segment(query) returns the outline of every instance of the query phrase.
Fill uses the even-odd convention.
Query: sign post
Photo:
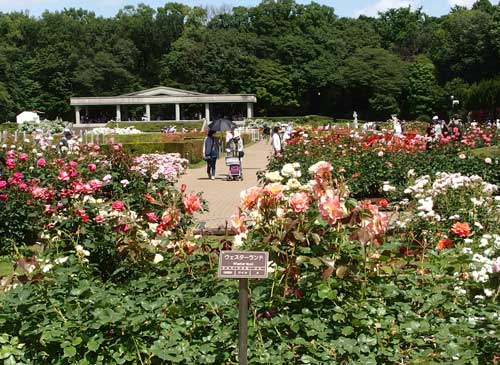
[[[267,278],[268,258],[268,252],[244,251],[220,251],[219,262],[218,277],[222,278],[239,279],[239,342],[238,351],[239,365],[248,365],[247,354],[248,324],[248,301],[249,297],[248,282],[248,278],[259,279]]]
[[[239,365],[247,365],[247,350],[248,328],[248,322],[247,324],[248,316],[248,279],[244,278],[240,278],[239,281],[239,350],[238,355],[239,361]]]

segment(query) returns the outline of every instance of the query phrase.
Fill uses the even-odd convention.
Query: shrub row
[[[164,126],[175,126],[178,131],[181,131],[183,128],[200,130],[203,125],[203,121],[188,121],[182,122],[168,121],[146,122],[141,122],[138,121],[134,122],[108,122],[105,127],[112,128],[120,128],[133,127],[144,132],[160,132]]]
[[[156,153],[178,153],[183,157],[187,159],[192,163],[196,163],[202,160],[203,140],[192,140],[191,141],[169,142],[147,142],[123,143],[123,149],[133,155],[138,155]],[[108,145],[101,146],[104,150],[109,149]]]

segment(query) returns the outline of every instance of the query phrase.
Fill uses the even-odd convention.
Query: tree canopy
[[[13,120],[16,114],[27,109],[44,111],[49,118],[62,117],[71,119],[70,96],[116,95],[160,85],[176,87],[207,93],[255,93],[258,98],[257,112],[266,115],[301,114],[323,114],[339,117],[351,115],[355,109],[362,119],[381,119],[395,112],[406,118],[448,112],[450,93],[466,99],[460,104],[472,108],[493,108],[498,101],[494,94],[500,77],[500,5],[494,5],[488,0],[479,0],[469,9],[456,7],[442,17],[428,16],[422,9],[407,7],[389,10],[376,17],[340,18],[333,8],[315,3],[300,4],[293,0],[264,0],[255,7],[213,8],[192,7],[178,3],[168,3],[156,9],[144,4],[117,9],[116,17],[104,18],[82,8],[43,13],[39,18],[24,12],[0,13],[0,121]]]

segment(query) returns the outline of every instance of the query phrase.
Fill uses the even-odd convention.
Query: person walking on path
[[[281,153],[282,149],[282,139],[280,135],[280,128],[277,126],[276,125],[273,129],[272,140],[272,144],[275,155]]]
[[[207,173],[209,179],[214,180],[215,178],[216,161],[219,156],[219,145],[217,140],[214,136],[217,131],[210,130],[207,136],[204,141],[203,150],[203,158],[207,163]]]

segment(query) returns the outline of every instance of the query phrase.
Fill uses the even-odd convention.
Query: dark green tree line
[[[117,95],[162,84],[207,93],[255,93],[258,97],[257,113],[269,115],[302,114],[322,114],[340,117],[351,115],[355,109],[362,119],[381,119],[395,113],[410,118],[437,112],[448,113],[450,94],[460,98],[467,108],[495,108],[498,98],[486,96],[493,91],[500,75],[500,7],[487,0],[478,0],[471,9],[456,7],[440,18],[427,15],[420,9],[404,8],[388,10],[377,17],[339,18],[333,8],[315,3],[299,4],[293,0],[263,0],[258,6],[212,9],[169,3],[156,9],[144,4],[117,9],[117,16],[105,18],[83,9],[67,9],[34,17],[22,12],[0,13],[0,121],[12,120],[21,110],[42,110],[48,118],[63,117],[71,120],[70,96]]]

